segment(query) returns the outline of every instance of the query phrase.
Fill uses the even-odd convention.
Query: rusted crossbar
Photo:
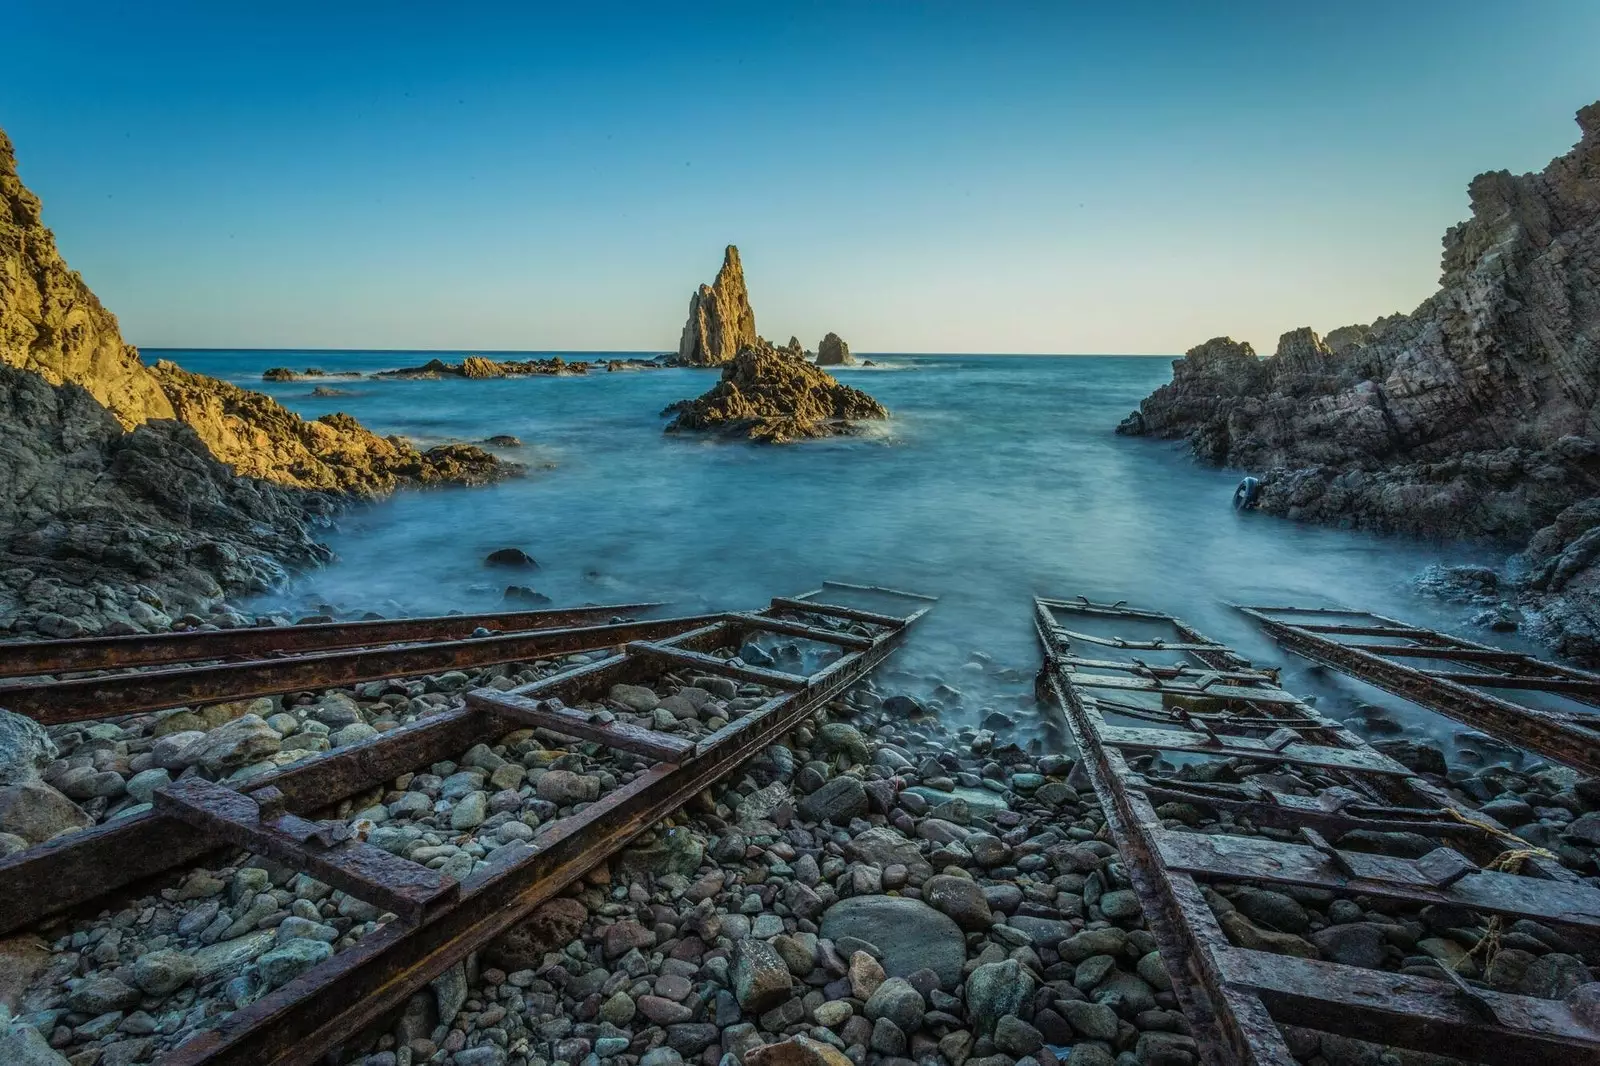
[[[55,682],[0,686],[0,706],[48,724],[113,718],[148,711],[347,686],[369,681],[505,663],[614,647],[627,641],[675,635],[718,618],[714,614],[608,624],[533,630],[483,637],[188,667],[167,667]]]
[[[1507,743],[1593,775],[1600,775],[1600,715],[1591,724],[1578,716],[1514,701],[1482,689],[1496,687],[1529,691],[1545,691],[1586,702],[1600,701],[1600,675],[1526,657],[1517,660],[1518,674],[1503,675],[1421,670],[1399,659],[1417,658],[1420,649],[1414,645],[1399,651],[1368,643],[1346,643],[1330,638],[1328,628],[1273,617],[1296,609],[1235,606],[1284,648],[1491,735]],[[1408,627],[1408,635],[1430,640],[1429,657],[1447,658],[1446,652],[1463,650],[1477,657],[1495,650],[1447,635]],[[1538,663],[1543,677],[1532,676],[1527,664]],[[1400,625],[1391,619],[1374,616],[1384,626]]]
[[[490,712],[507,720],[532,728],[545,729],[560,735],[604,744],[614,749],[664,761],[674,761],[693,748],[693,744],[684,738],[615,720],[614,714],[608,720],[562,705],[557,699],[541,700],[513,694],[479,690],[466,694],[468,707]]]
[[[490,868],[464,881],[459,899],[434,911],[413,927],[389,924],[182,1045],[167,1056],[163,1066],[307,1066],[346,1039],[401,1007],[414,991],[493,939],[654,823],[782,736],[868,673],[901,642],[908,629],[930,608],[924,605],[884,626],[867,649],[852,650],[808,678],[804,690],[784,692],[708,737],[677,761],[662,762],[535,839],[530,845],[508,845],[496,851]],[[503,693],[488,688],[472,694],[479,708],[515,698],[542,701],[600,697],[616,683],[641,679],[666,659],[633,651]],[[667,639],[668,646],[707,654],[735,635],[728,625],[715,625]]]
[[[781,689],[800,689],[806,687],[807,679],[799,675],[735,663],[706,654],[673,647],[667,644],[647,641],[635,641],[627,644],[627,652],[632,655],[647,657],[670,665],[687,667],[745,682],[770,686]]]
[[[153,796],[154,809],[182,820],[221,842],[231,843],[288,864],[333,887],[390,912],[409,923],[419,922],[430,909],[449,903],[460,895],[456,880],[356,839],[330,837],[328,828],[282,810],[283,794],[271,787],[247,795],[201,778],[185,778],[158,789]]]
[[[661,607],[662,603],[646,602],[523,611],[239,628],[0,643],[0,678],[233,658],[259,658],[290,653],[404,643],[466,639],[480,628],[503,632],[569,627],[642,614]]]
[[[1433,904],[1512,919],[1529,918],[1591,934],[1600,928],[1600,892],[1525,845],[1483,813],[1467,810],[1419,777],[1392,772],[1395,764],[1305,704],[1241,700],[1246,727],[1214,714],[1205,733],[1108,726],[1098,690],[1081,684],[1070,637],[1056,615],[1082,611],[1070,601],[1037,601],[1034,619],[1046,662],[1041,679],[1083,756],[1080,765],[1101,802],[1110,830],[1205,1058],[1210,1066],[1287,1066],[1294,1062],[1279,1025],[1307,1026],[1382,1044],[1448,1053],[1506,1066],[1535,1061],[1600,1063],[1600,1035],[1575,1014],[1572,1005],[1480,989],[1453,972],[1434,979],[1235,948],[1200,889],[1200,881],[1257,883],[1345,893],[1421,906]],[[1319,789],[1313,797],[1277,792],[1253,775],[1236,785],[1157,777],[1158,765],[1136,773],[1123,750],[1173,750],[1172,736],[1187,738],[1176,749],[1265,763],[1260,747],[1277,755],[1307,744],[1340,757],[1319,759],[1295,787]],[[1415,861],[1341,850],[1322,836],[1378,827],[1428,836],[1440,842],[1436,850]],[[1175,801],[1299,831],[1305,845],[1247,834],[1226,818],[1196,832],[1173,831],[1153,803]],[[1199,662],[1215,669],[1250,669],[1250,663],[1171,616],[1162,616]],[[1526,876],[1484,869],[1492,860],[1517,846]],[[1262,737],[1267,721],[1280,716],[1295,723]],[[1094,604],[1094,616],[1114,619],[1114,611]],[[1150,622],[1153,612],[1140,611],[1129,617]]]

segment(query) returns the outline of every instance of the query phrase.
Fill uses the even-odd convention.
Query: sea
[[[1358,684],[1299,663],[1260,634],[1231,604],[1355,607],[1516,647],[1519,638],[1469,630],[1470,608],[1419,594],[1415,577],[1431,563],[1500,562],[1494,547],[1442,544],[1308,525],[1232,508],[1232,494],[1244,472],[1199,466],[1181,443],[1116,436],[1116,423],[1171,375],[1171,357],[950,355],[867,355],[877,366],[834,368],[838,379],[875,395],[893,417],[862,436],[774,447],[664,434],[663,407],[711,388],[718,372],[683,368],[492,380],[337,380],[338,397],[313,397],[314,382],[262,382],[267,367],[370,372],[483,353],[495,358],[625,359],[653,353],[146,350],[144,354],[266,393],[305,418],[346,411],[380,434],[401,434],[420,447],[512,435],[524,445],[495,452],[525,467],[525,475],[486,487],[409,490],[350,511],[324,536],[338,559],[249,606],[293,615],[327,608],[398,616],[501,609],[507,584],[529,585],[559,605],[661,601],[671,613],[754,608],[829,580],[902,588],[941,598],[897,659],[901,679],[966,688],[961,712],[976,723],[991,709],[1026,712],[1039,656],[1032,627],[1032,596],[1119,601],[1174,614],[1261,663],[1283,664],[1286,682],[1340,718],[1365,702],[1388,708],[1413,732],[1448,742],[1460,729]],[[539,563],[536,572],[487,567],[486,554],[520,547]]]

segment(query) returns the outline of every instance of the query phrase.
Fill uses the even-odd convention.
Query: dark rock
[[[484,560],[487,565],[518,568],[538,569],[538,563],[522,549],[511,547],[496,550],[488,554]]]

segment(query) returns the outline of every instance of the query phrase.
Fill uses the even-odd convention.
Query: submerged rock
[[[743,351],[725,368],[718,384],[697,399],[672,405],[663,413],[675,415],[666,432],[710,432],[768,443],[780,443],[854,433],[861,421],[888,418],[888,411],[868,394],[845,385],[804,361],[767,347]]]

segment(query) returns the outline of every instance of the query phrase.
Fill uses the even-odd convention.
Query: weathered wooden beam
[[[751,629],[797,637],[842,647],[858,649],[871,647],[872,639],[857,634],[811,626],[801,623],[753,613],[731,613],[724,617],[730,622]]]
[[[1104,744],[1126,750],[1185,752],[1333,769],[1352,770],[1409,778],[1413,773],[1397,762],[1373,750],[1353,750],[1294,742],[1277,749],[1257,738],[1229,736],[1210,737],[1206,733],[1132,727],[1107,726],[1099,731]]]
[[[902,624],[905,620],[900,616],[890,615],[856,608],[795,598],[781,597],[774,597],[771,602],[772,609],[776,609],[806,612],[842,618],[891,628]]]

